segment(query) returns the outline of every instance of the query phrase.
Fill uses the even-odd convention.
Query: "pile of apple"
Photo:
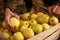
[[[34,12],[33,14],[25,13],[19,18],[21,19],[18,19],[14,17],[13,16],[10,20],[10,23],[15,27],[13,27],[15,31],[16,32],[10,32],[7,28],[7,26],[5,22],[3,22],[2,26],[3,26],[0,30],[1,30],[3,34],[6,39],[6,40],[10,39],[8,40],[25,40],[35,36],[36,35],[43,32],[44,31],[48,30],[49,29],[53,26],[59,23],[59,21],[57,17],[53,16],[49,16],[48,14],[44,14],[43,12],[38,12],[35,14]]]

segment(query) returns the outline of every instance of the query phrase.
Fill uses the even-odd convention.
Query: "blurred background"
[[[28,8],[26,8],[26,1],[24,0],[8,0],[7,3],[8,1],[7,7],[8,7],[14,12],[20,15],[20,14],[24,14],[22,13],[29,11],[27,10]],[[4,0],[0,0],[0,21],[3,21],[4,19],[4,1],[5,1],[7,0],[2,1]],[[29,6],[30,8],[30,6],[34,6],[38,4],[43,4],[42,0],[37,0],[39,1],[35,0],[30,0],[31,3]],[[29,10],[30,10],[31,9],[29,9]],[[28,0],[28,1],[29,1],[29,0]]]

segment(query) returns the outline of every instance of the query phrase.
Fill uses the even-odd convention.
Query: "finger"
[[[51,13],[51,11],[52,7],[49,7],[48,12]]]
[[[13,24],[12,26],[9,20],[7,20],[8,26],[10,26],[10,28],[13,28]]]
[[[60,15],[60,7],[58,7],[56,11],[58,12],[56,13]]]
[[[14,28],[10,28],[8,25],[7,27],[10,32],[14,32]]]
[[[9,12],[11,12],[11,16],[13,16],[17,18],[17,19],[21,18],[19,16],[11,11]]]
[[[13,15],[18,19],[20,19],[20,17],[16,14]]]
[[[56,8],[57,10],[58,6],[51,7],[54,9],[52,9],[53,13],[56,13]]]
[[[16,17],[17,19],[21,19],[20,18],[17,14],[13,13],[12,12],[12,16]]]

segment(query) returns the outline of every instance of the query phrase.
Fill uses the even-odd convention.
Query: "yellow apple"
[[[30,19],[37,19],[38,17],[39,16],[35,14],[31,14]]]
[[[59,23],[59,21],[57,17],[53,16],[50,18],[50,23],[51,25],[55,25]]]
[[[21,21],[21,26],[25,26],[28,27],[29,26],[29,22],[27,21]]]
[[[37,34],[42,32],[43,30],[43,28],[41,24],[37,24],[31,27],[34,32],[37,33]]]
[[[27,29],[23,31],[23,34],[25,38],[26,39],[30,38],[34,36],[34,33],[32,29],[31,28],[27,28]]]
[[[48,23],[49,21],[49,16],[46,14],[43,15],[38,18],[38,22],[41,23]]]
[[[11,25],[15,26],[13,27],[17,29],[18,29],[20,25],[20,20],[14,17],[13,16],[10,20]]]
[[[44,31],[50,29],[50,25],[46,24],[48,23],[44,23],[42,24],[43,28]]]
[[[24,30],[28,28],[29,27],[23,26],[19,29],[21,33],[22,32],[24,31]]]
[[[21,32],[17,32],[13,34],[14,40],[24,40],[24,38]]]
[[[37,14],[39,17],[45,14],[42,12],[37,12]]]
[[[30,14],[29,13],[25,13],[22,15],[22,19],[25,20],[29,20]]]
[[[36,25],[37,23],[37,21],[33,19],[31,19],[30,21],[29,19],[29,24],[32,25]]]

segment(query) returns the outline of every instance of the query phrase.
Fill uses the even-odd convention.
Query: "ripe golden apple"
[[[29,20],[30,14],[29,13],[25,13],[22,15],[22,19],[25,20]]]
[[[37,23],[37,21],[33,19],[31,19],[30,21],[29,19],[29,24],[32,25],[36,25]]]
[[[27,21],[21,21],[21,26],[25,26],[28,27],[29,26],[29,22]]]
[[[34,36],[34,33],[32,29],[31,28],[27,28],[27,29],[23,31],[23,34],[25,38],[26,39],[30,38]]]
[[[50,29],[50,25],[46,24],[48,23],[44,23],[42,24],[43,28],[44,31]]]
[[[23,26],[19,29],[21,33],[22,32],[24,31],[24,30],[28,28],[29,27]]]
[[[20,25],[20,20],[14,17],[13,16],[10,20],[10,22],[14,27],[14,28],[18,29]]]
[[[14,40],[24,40],[24,38],[21,32],[17,32],[13,34]]]
[[[41,23],[48,23],[49,21],[49,16],[46,14],[43,15],[38,18],[38,22]]]
[[[45,14],[42,12],[37,12],[37,14],[39,17]]]
[[[37,33],[37,34],[42,32],[43,30],[43,28],[41,24],[37,24],[31,27],[34,32]]]
[[[31,14],[30,19],[37,19],[38,17],[39,16],[35,14]]]
[[[53,16],[50,18],[50,23],[51,25],[55,25],[59,23],[59,21],[57,17]]]

